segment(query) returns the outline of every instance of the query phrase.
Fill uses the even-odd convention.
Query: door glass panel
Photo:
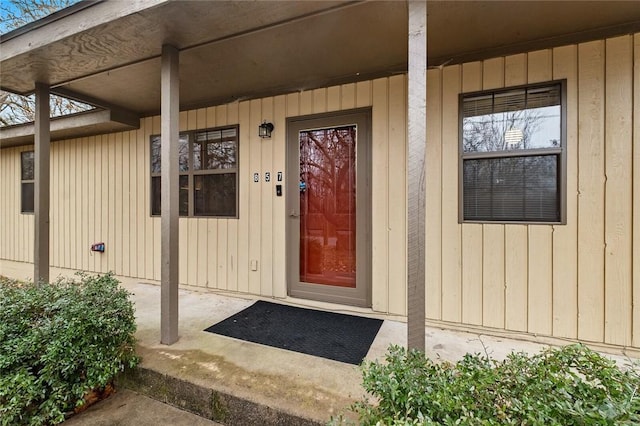
[[[349,126],[309,130],[299,132],[300,159],[300,281],[315,284],[356,288],[356,138],[357,128],[355,124]]]

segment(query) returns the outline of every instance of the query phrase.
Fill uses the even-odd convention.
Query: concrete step
[[[294,413],[277,406],[269,406],[259,402],[236,396],[227,391],[210,386],[204,386],[185,380],[167,375],[149,368],[141,367],[128,371],[119,377],[118,384],[154,399],[213,421],[228,425],[288,425],[311,426],[324,425],[328,419],[322,421],[308,417],[301,413]]]
[[[357,367],[293,352],[281,350],[204,333],[222,341],[229,350],[236,354],[236,358],[195,349],[184,350],[173,347],[149,347],[138,344],[137,351],[143,361],[138,367],[119,376],[115,386],[130,389],[159,401],[226,425],[322,425],[327,423],[332,416],[340,415],[356,400],[363,395],[358,383],[360,374]],[[241,362],[243,355],[254,362]]]
[[[221,424],[174,407],[125,388],[121,388],[107,398],[90,406],[87,410],[73,416],[64,422],[64,426],[160,426],[164,425],[179,426],[221,426]]]

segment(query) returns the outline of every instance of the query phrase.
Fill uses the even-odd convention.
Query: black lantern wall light
[[[271,138],[271,134],[274,129],[274,125],[272,123],[268,123],[265,119],[264,121],[259,127],[258,133],[259,137],[264,138]]]

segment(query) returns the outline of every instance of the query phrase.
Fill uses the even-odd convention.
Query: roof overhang
[[[116,111],[98,109],[67,116],[53,118],[50,125],[51,141],[82,137],[91,135],[132,130],[139,128],[139,118],[135,115],[126,114]],[[20,125],[10,126],[0,128],[0,148],[4,148],[34,144],[34,122]]]
[[[3,90],[23,94],[32,92],[36,81],[51,85],[53,91],[65,92],[77,99],[146,116],[158,113],[160,108],[160,52],[163,44],[172,44],[180,50],[180,106],[182,110],[356,81],[405,72],[407,65],[407,4],[403,1],[190,1],[150,0],[135,2],[106,1],[80,2],[75,8],[34,23],[0,38],[0,85]],[[431,1],[428,5],[428,54],[430,67],[461,62],[640,31],[640,7],[633,1]]]

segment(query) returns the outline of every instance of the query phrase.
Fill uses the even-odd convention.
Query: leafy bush
[[[582,345],[571,345],[561,348],[549,349],[530,357],[523,353],[513,353],[500,362],[481,355],[467,355],[456,364],[432,362],[419,351],[408,352],[397,346],[389,348],[385,363],[374,362],[363,364],[364,389],[377,399],[375,404],[364,400],[353,407],[363,425],[405,425],[410,424],[435,425],[640,425],[640,373],[635,366],[621,371],[615,363]]]
[[[135,325],[133,305],[128,298],[129,294],[118,286],[118,282],[112,275],[94,276],[80,274],[77,279],[60,280],[50,284],[21,283],[13,281],[0,281],[0,421],[1,425],[54,424],[64,421],[65,413],[84,403],[84,395],[90,390],[104,388],[125,366],[134,367],[138,361],[135,352]]]

